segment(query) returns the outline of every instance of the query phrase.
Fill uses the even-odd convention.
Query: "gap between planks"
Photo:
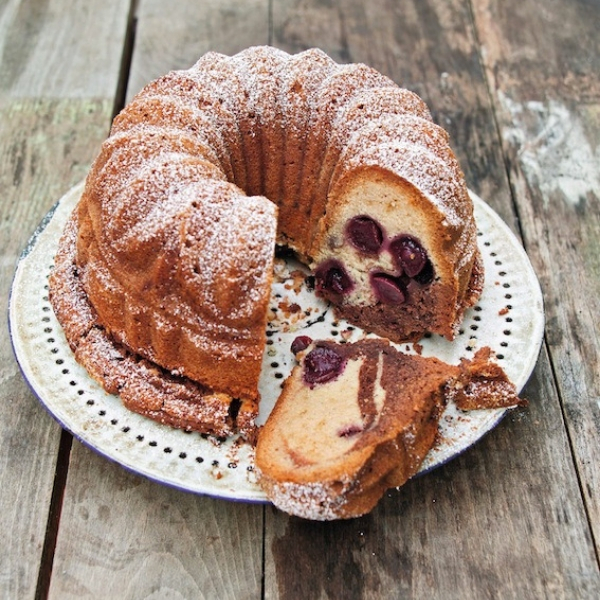
[[[119,72],[117,88],[115,92],[115,99],[112,112],[112,120],[124,107],[131,70],[132,60],[135,43],[138,19],[137,15],[139,0],[131,0],[127,20],[127,24]]]
[[[73,439],[71,434],[62,429],[60,439],[53,486],[50,503],[49,513],[41,556],[40,570],[39,570],[35,596],[36,600],[47,599],[53,570],[54,556],[58,535],[71,452]]]
[[[36,600],[42,600],[48,597],[53,571],[54,556],[57,542],[64,497],[66,486],[73,440],[72,434],[63,429],[61,433],[48,519],[44,538],[35,596]],[[137,11],[140,0],[131,0],[128,14],[126,31],[111,117],[111,122],[120,110],[124,107],[131,67],[137,24]]]

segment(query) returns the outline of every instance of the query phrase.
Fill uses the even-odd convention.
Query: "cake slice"
[[[453,366],[434,358],[403,354],[383,339],[365,339],[353,344],[339,344],[327,341],[314,342],[299,354],[300,362],[286,381],[281,395],[259,436],[256,451],[256,463],[260,484],[273,504],[288,513],[312,520],[328,520],[357,517],[370,511],[388,488],[400,486],[416,473],[436,439],[439,418],[448,401],[452,400],[469,409],[517,405],[521,402],[500,368],[490,362],[489,349],[483,350],[472,360]]]

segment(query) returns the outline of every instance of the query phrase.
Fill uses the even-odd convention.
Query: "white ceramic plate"
[[[234,500],[264,501],[266,497],[255,482],[252,447],[236,439],[220,443],[203,436],[170,428],[130,412],[123,407],[118,397],[107,394],[74,359],[48,300],[47,283],[58,241],[65,223],[81,194],[80,184],[68,192],[45,218],[24,251],[15,273],[9,307],[9,324],[14,351],[25,378],[42,403],[60,424],[86,445],[130,470],[154,480],[185,490]],[[476,349],[488,345],[496,352],[498,361],[519,390],[525,385],[536,363],[543,335],[544,320],[541,290],[529,261],[519,242],[495,212],[473,194],[480,246],[486,268],[486,282],[484,292],[477,306],[467,312],[460,334],[453,343],[435,335],[421,341],[423,355],[434,355],[447,362],[457,363],[461,357],[471,357]],[[353,341],[364,335],[360,330],[335,320],[329,307],[307,290],[298,273],[299,265],[279,260],[272,296],[272,308],[260,387],[262,399],[260,419],[263,423],[279,394],[281,383],[294,365],[289,343],[298,335],[304,334],[316,339],[329,338]],[[427,457],[420,471],[427,471],[453,458],[478,440],[501,420],[506,409],[462,412],[450,405],[440,422],[440,441]],[[402,350],[413,351],[412,346],[403,345]]]

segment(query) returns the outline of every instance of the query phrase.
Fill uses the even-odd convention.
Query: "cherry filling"
[[[407,293],[405,284],[400,278],[384,273],[375,273],[371,275],[371,284],[375,294],[379,301],[385,304],[397,305],[405,302],[407,298]]]
[[[431,283],[434,278],[434,271],[433,266],[424,248],[416,238],[407,234],[402,234],[391,240],[388,248],[397,270],[397,274],[381,273],[375,272],[371,274],[371,285],[374,293],[379,302],[391,305],[399,305],[408,301],[408,286],[411,280],[423,285]]]
[[[409,285],[413,280],[416,284],[427,285],[434,281],[435,274],[433,265],[419,239],[406,233],[401,234],[390,240],[386,238],[382,226],[374,219],[366,215],[359,215],[348,220],[345,227],[346,241],[360,252],[366,255],[378,256],[382,251],[390,253],[395,269],[395,273],[373,271],[370,276],[370,282],[373,293],[380,304],[399,305],[409,301]],[[340,260],[328,259],[319,266],[315,273],[315,287],[317,294],[337,304],[341,302],[343,296],[356,286]]]
[[[345,366],[345,359],[332,349],[320,346],[319,345],[307,354],[304,360],[304,379],[307,384],[311,385],[325,383],[334,379],[341,374]]]
[[[315,279],[316,291],[322,295],[329,298],[339,296],[351,290],[353,286],[353,282],[341,263],[338,261],[330,260],[319,266],[315,273]]]
[[[383,234],[381,226],[373,219],[367,216],[357,216],[348,221],[346,225],[346,234],[351,244],[360,251],[366,254],[373,255],[377,255],[381,248],[383,241]]]
[[[414,280],[423,285],[429,284],[433,281],[434,277],[434,273],[433,266],[430,260],[427,260],[422,270],[418,274],[413,277]]]
[[[342,428],[338,432],[338,436],[341,437],[346,438],[354,436],[357,434],[362,432],[363,430],[362,426],[353,424],[354,425],[348,425]]]
[[[291,352],[295,355],[304,350],[312,343],[312,338],[306,335],[302,335],[296,337],[291,344]]]
[[[390,251],[397,265],[404,273],[410,277],[414,277],[420,273],[425,267],[429,260],[426,252],[419,242],[413,237],[408,235],[401,235],[390,242]]]

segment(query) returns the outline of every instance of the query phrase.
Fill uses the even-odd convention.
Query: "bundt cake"
[[[489,348],[480,350],[471,361],[463,361],[460,366],[453,366],[436,359],[404,354],[382,339],[365,339],[353,344],[340,344],[328,341],[315,342],[299,352],[299,363],[286,381],[283,390],[260,435],[256,448],[256,466],[260,484],[273,504],[290,514],[314,520],[327,520],[356,517],[370,511],[388,488],[400,486],[416,473],[436,439],[439,418],[448,401],[453,401],[462,409],[507,407],[521,403],[514,387],[495,363],[491,362]]]
[[[445,133],[433,123],[421,99],[365,64],[338,65],[320,50],[312,49],[292,56],[271,47],[253,47],[231,57],[210,51],[188,70],[171,72],[144,87],[119,114],[86,179],[84,192],[60,244],[50,285],[50,297],[69,342],[89,371],[109,389],[118,391],[130,408],[171,424],[222,435],[241,429],[249,437],[259,397],[258,391],[275,246],[281,244],[293,250],[313,270],[317,293],[334,304],[342,317],[394,341],[415,340],[428,331],[452,338],[465,309],[477,300],[482,282],[472,203]],[[160,385],[148,387],[141,366],[169,381],[168,399]],[[136,364],[128,380],[114,364]],[[140,392],[135,398],[125,391],[133,386]],[[114,347],[111,361],[104,355],[108,346]],[[130,377],[142,377],[135,387]],[[211,407],[201,416],[205,401]]]

